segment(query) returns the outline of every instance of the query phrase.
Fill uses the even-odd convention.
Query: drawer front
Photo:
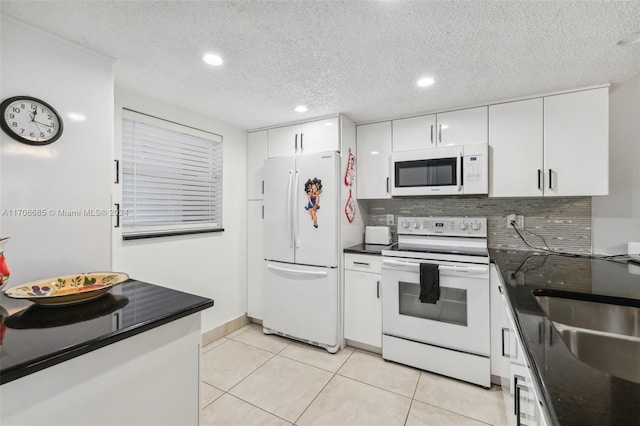
[[[345,254],[345,269],[350,270],[374,273],[382,274],[382,257],[373,255]]]

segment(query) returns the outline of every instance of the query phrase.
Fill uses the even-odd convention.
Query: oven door
[[[488,265],[445,262],[425,261],[438,265],[439,273],[440,298],[436,304],[424,303],[419,301],[420,289],[419,260],[392,259],[383,259],[382,299],[383,311],[383,334],[484,356],[490,356],[490,334],[489,276]]]
[[[462,190],[462,158],[463,151],[462,147],[448,147],[427,150],[411,151],[392,153],[391,160],[391,195],[395,196],[461,194]]]

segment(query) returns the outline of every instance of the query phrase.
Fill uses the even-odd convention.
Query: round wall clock
[[[55,109],[50,105],[39,99],[27,96],[18,96],[5,99],[0,106],[0,112],[2,116],[0,123],[2,130],[14,139],[25,144],[36,145],[46,145],[55,141],[61,136],[63,129],[63,123],[61,118]]]

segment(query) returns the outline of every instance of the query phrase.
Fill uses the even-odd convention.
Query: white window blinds
[[[214,134],[130,111],[123,110],[123,195],[122,206],[125,213],[122,217],[123,239],[128,239],[215,231],[222,230],[222,137]]]

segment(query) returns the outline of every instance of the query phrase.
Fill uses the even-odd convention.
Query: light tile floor
[[[261,325],[251,324],[203,348],[201,371],[201,425],[318,425],[339,426],[380,425],[389,426],[398,425],[415,426],[419,425],[458,426],[507,425],[500,387],[492,387],[489,391],[480,387],[383,360],[380,355],[348,347],[333,355],[324,350],[272,335],[263,335]]]

